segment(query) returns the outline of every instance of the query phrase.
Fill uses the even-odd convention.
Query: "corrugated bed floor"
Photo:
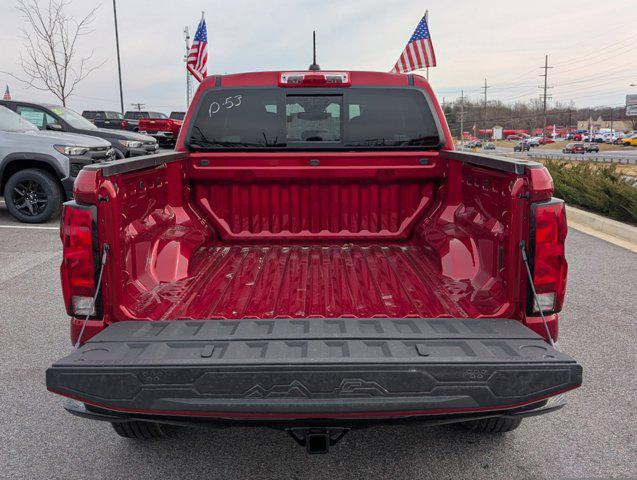
[[[403,245],[380,246],[241,246],[207,247],[197,253],[198,260],[192,276],[181,281],[162,284],[140,296],[130,312],[140,317],[169,319],[184,318],[202,319],[219,318],[328,317],[352,316],[361,318],[378,316],[401,317],[478,316],[479,312],[471,302],[472,290],[470,283],[458,281],[442,276],[432,268],[421,247]]]

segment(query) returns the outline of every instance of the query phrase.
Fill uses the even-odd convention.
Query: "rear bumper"
[[[582,369],[572,358],[551,348],[537,335],[516,321],[493,319],[316,319],[298,320],[267,320],[144,322],[123,322],[111,326],[46,371],[47,388],[51,391],[106,411],[132,415],[245,421],[250,420],[364,419],[382,420],[395,418],[500,415],[536,404],[581,385]]]
[[[265,427],[285,430],[300,427],[323,427],[357,429],[380,425],[399,425],[415,423],[431,426],[449,424],[494,417],[521,418],[543,415],[560,409],[567,404],[562,394],[542,401],[526,406],[504,411],[476,412],[401,417],[389,416],[373,418],[348,417],[330,418],[244,418],[238,419],[216,418],[197,416],[182,416],[134,413],[111,411],[72,400],[67,400],[64,405],[64,409],[71,414],[82,418],[113,423],[135,421],[153,422],[178,426],[217,428],[224,428],[236,426],[245,427]]]

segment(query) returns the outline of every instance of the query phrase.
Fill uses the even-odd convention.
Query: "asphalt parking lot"
[[[567,244],[570,272],[567,299],[561,322],[560,347],[584,364],[584,386],[568,395],[569,405],[557,413],[525,421],[517,431],[496,437],[469,434],[455,427],[381,427],[349,433],[327,456],[309,456],[284,433],[270,430],[236,429],[217,431],[181,429],[171,438],[157,442],[137,443],[117,437],[108,425],[72,417],[61,408],[62,399],[46,392],[43,373],[50,363],[69,351],[69,327],[61,296],[58,274],[61,252],[56,220],[35,228],[14,222],[0,201],[0,338],[2,354],[0,428],[0,478],[23,479],[218,478],[393,478],[580,478],[637,477],[636,362],[637,254],[571,229]]]

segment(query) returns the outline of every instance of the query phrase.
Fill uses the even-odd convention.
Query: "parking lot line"
[[[59,230],[59,227],[55,226],[38,226],[16,225],[0,225],[0,228],[15,229],[30,229],[51,230]]]

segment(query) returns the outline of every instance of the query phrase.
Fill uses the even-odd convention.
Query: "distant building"
[[[596,119],[591,119],[590,123],[593,130],[607,129],[611,129],[611,123],[610,119],[604,120],[601,116]],[[613,130],[620,131],[628,131],[632,129],[632,123],[628,121],[617,120],[613,120],[612,125]],[[584,120],[582,121],[578,121],[577,126],[577,130],[587,130],[589,126],[589,120]]]

